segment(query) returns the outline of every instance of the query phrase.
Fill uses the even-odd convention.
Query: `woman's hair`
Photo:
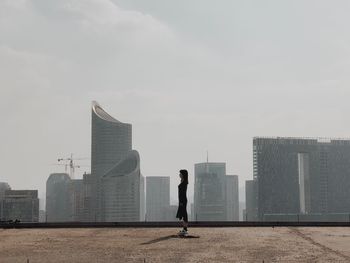
[[[184,169],[182,170],[180,170],[181,175],[182,175],[183,180],[187,185],[188,183],[188,171]]]

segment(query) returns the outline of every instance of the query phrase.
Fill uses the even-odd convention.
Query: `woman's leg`
[[[184,217],[183,218],[183,222],[182,220],[183,225],[183,229],[187,231],[188,223],[188,218],[187,211]]]

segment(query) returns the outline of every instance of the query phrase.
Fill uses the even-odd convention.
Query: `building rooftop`
[[[102,119],[103,119],[110,122],[121,123],[121,122],[117,120],[106,112],[96,101],[93,101],[92,104],[92,109],[95,113],[98,116]]]
[[[320,228],[314,227],[303,228],[289,227],[234,227],[232,228],[189,228],[190,234],[198,236],[200,238],[179,238],[174,236],[179,229],[173,228],[105,228],[70,229],[16,229],[0,230],[0,253],[2,262],[112,262],[153,262],[239,262],[350,262],[350,227],[324,227]]]

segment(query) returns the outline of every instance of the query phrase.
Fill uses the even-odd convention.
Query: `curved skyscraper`
[[[103,209],[104,211],[102,220],[107,222],[114,221],[139,221],[140,219],[141,193],[141,188],[140,159],[137,151],[130,151],[126,157],[122,160],[103,176],[102,181],[102,190],[103,188],[102,197]]]
[[[88,221],[139,221],[142,217],[141,215],[143,195],[143,179],[140,173],[140,159],[137,151],[132,150],[132,128],[131,124],[123,123],[110,116],[97,102],[92,102],[92,134],[91,157],[91,178],[85,182],[85,202],[86,217]]]
[[[131,124],[123,123],[117,120],[104,111],[100,105],[96,102],[92,102],[92,124],[91,159],[91,164],[92,174],[101,177],[127,155],[132,149],[132,128]]]

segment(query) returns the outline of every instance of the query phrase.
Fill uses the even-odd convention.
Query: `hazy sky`
[[[349,111],[350,83],[350,2],[346,0],[264,0],[222,0],[218,1],[200,0],[62,0],[58,1],[36,0],[0,0],[0,114],[1,122],[0,139],[1,181],[6,181],[15,189],[31,188],[40,190],[40,196],[44,196],[46,179],[50,173],[65,171],[62,167],[50,165],[73,152],[76,157],[90,157],[91,117],[91,100],[97,100],[105,110],[120,121],[133,124],[133,147],[141,154],[141,169],[144,176],[163,175],[172,176],[172,197],[176,197],[179,168],[187,168],[193,177],[193,163],[205,161],[207,149],[210,161],[227,162],[227,174],[239,174],[240,185],[252,177],[252,136],[301,136],[350,137]],[[78,170],[77,177],[81,177],[86,168]],[[85,160],[79,164],[89,164]]]

